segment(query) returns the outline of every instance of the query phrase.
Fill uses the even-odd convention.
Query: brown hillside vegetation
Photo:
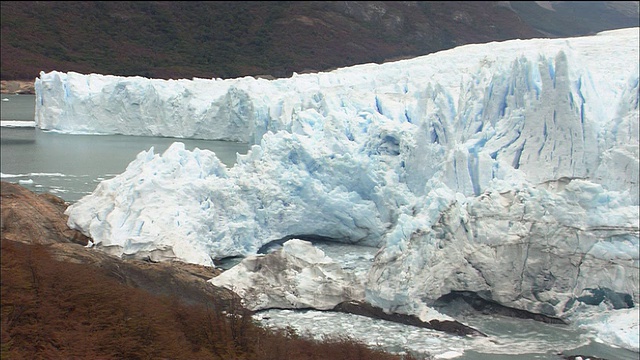
[[[52,195],[37,196],[20,186],[2,182],[2,229],[0,286],[1,290],[0,359],[100,359],[292,359],[400,359],[404,357],[369,348],[350,339],[328,339],[324,342],[312,341],[290,330],[274,331],[263,328],[253,321],[249,311],[241,307],[238,299],[205,282],[218,271],[179,263],[152,263],[141,261],[122,260],[97,251],[91,251],[71,240],[78,240],[77,235],[58,226],[66,204]],[[20,229],[31,229],[19,236]],[[415,359],[408,355],[403,359]]]

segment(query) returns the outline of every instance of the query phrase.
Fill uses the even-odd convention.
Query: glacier
[[[381,64],[365,64],[332,71],[271,80],[253,78],[172,80],[42,71],[36,82],[36,123],[40,129],[71,134],[125,134],[239,141],[253,144],[246,155],[239,155],[233,168],[222,165],[213,152],[197,149],[188,152],[178,140],[161,155],[152,148],[139,154],[122,174],[100,183],[94,192],[68,207],[69,226],[91,237],[95,248],[123,257],[147,257],[159,261],[174,259],[211,266],[226,258],[255,256],[265,245],[285,239],[315,239],[369,246],[378,250],[364,279],[358,279],[351,292],[363,297],[371,304],[393,312],[418,315],[446,294],[471,291],[489,302],[565,320],[591,306],[637,311],[639,298],[639,44],[638,27],[573,38],[517,40],[465,46],[420,57]],[[272,286],[263,285],[267,300],[280,301]]]

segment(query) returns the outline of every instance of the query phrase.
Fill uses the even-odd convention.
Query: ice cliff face
[[[625,29],[582,38],[529,40],[466,46],[428,56],[380,65],[370,64],[270,81],[258,79],[171,81],[43,72],[36,83],[38,127],[64,132],[119,133],[248,141],[256,145],[229,170],[209,151],[188,151],[178,142],[161,155],[150,151],[141,153],[121,175],[101,183],[95,192],[68,208],[69,225],[93,237],[96,247],[121,255],[173,258],[208,265],[222,257],[251,255],[268,242],[302,234],[381,248],[366,281],[366,299],[376,306],[412,314],[451,291],[473,291],[488,300],[552,316],[564,316],[578,303],[594,303],[594,293],[602,293],[617,306],[632,306],[639,301],[638,176],[639,69],[638,29]]]
[[[420,298],[428,304],[453,291],[472,291],[484,298],[511,307],[551,316],[561,316],[574,306],[577,298],[589,297],[594,290],[613,289],[611,301],[622,307],[633,306],[638,296],[638,206],[631,206],[629,200],[605,191],[601,186],[587,181],[562,179],[535,187],[528,187],[516,190],[492,190],[473,198],[456,198],[455,194],[435,193],[425,199],[431,202],[414,216],[401,216],[396,227],[387,237],[386,247],[378,257],[369,275],[367,286],[369,299],[388,308],[398,306],[398,297],[412,305],[408,299]]]

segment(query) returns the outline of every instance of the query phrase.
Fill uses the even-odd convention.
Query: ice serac
[[[92,132],[242,140],[254,145],[232,168],[225,168],[210,151],[187,151],[177,142],[164,153],[142,152],[121,175],[101,183],[95,192],[67,208],[70,226],[94,238],[96,248],[106,248],[117,254],[171,257],[209,265],[223,257],[252,255],[271,241],[311,235],[352,244],[374,246],[380,249],[366,280],[366,301],[383,309],[415,314],[451,291],[474,292],[486,300],[550,316],[566,317],[583,304],[621,308],[638,306],[638,268],[639,73],[638,28],[618,30],[581,38],[518,40],[461,47],[413,59],[381,64],[368,64],[277,80],[251,79],[172,81],[52,72],[41,75],[36,84],[38,127],[70,133]]]
[[[243,299],[244,305],[251,310],[260,310],[272,308],[311,308],[323,310],[328,310],[345,301],[364,299],[364,285],[361,279],[354,278],[353,274],[344,272],[338,264],[309,242],[297,239],[291,239],[284,243],[281,249],[269,254],[252,255],[247,257],[238,265],[210,280],[212,284],[230,289],[240,295]]]

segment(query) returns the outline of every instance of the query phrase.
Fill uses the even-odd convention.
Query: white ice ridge
[[[122,255],[174,258],[210,266],[216,258],[251,255],[272,240],[308,235],[380,247],[366,284],[366,299],[383,308],[416,313],[422,306],[451,291],[471,291],[506,305],[559,317],[571,310],[573,301],[598,288],[638,303],[639,32],[636,27],[577,38],[520,40],[461,47],[409,60],[364,65],[270,81],[248,77],[228,80],[159,80],[57,72],[43,73],[36,82],[38,127],[68,133],[117,133],[250,141],[255,145],[231,168],[224,167],[212,152],[201,150],[188,151],[177,141],[161,155],[151,150],[140,153],[123,174],[102,182],[93,193],[68,208],[69,225],[92,237],[97,247]]]

